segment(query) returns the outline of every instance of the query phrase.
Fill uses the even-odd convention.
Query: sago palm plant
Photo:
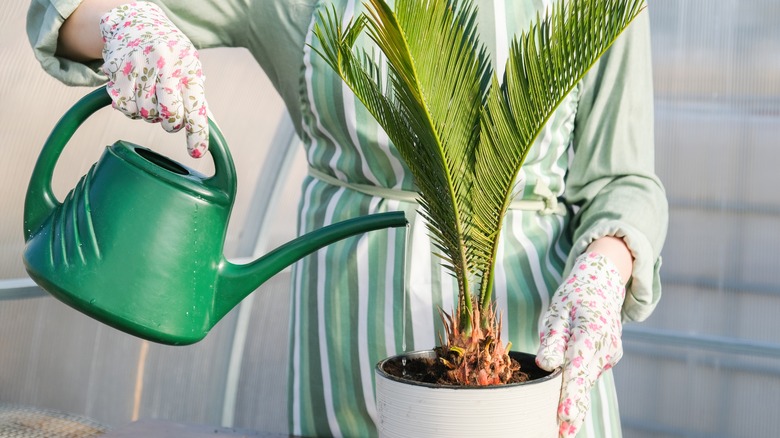
[[[507,382],[517,368],[512,366],[508,354],[509,347],[500,338],[500,322],[491,300],[495,262],[502,223],[512,199],[517,176],[531,145],[559,104],[644,7],[644,0],[562,0],[533,22],[529,31],[513,38],[503,79],[494,75],[488,55],[478,36],[476,6],[469,0],[396,0],[394,10],[383,0],[367,0],[367,11],[344,24],[332,9],[321,15],[314,32],[321,45],[315,49],[347,84],[384,129],[412,173],[419,195],[419,200],[433,242],[445,266],[454,273],[458,286],[458,303],[453,316],[441,311],[447,337],[438,349],[440,362],[449,369],[449,378],[456,384],[493,384]],[[357,39],[366,33],[383,55],[357,48]]]

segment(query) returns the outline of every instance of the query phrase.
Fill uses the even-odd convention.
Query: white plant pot
[[[376,367],[376,392],[379,436],[385,438],[436,437],[511,437],[554,438],[558,437],[557,412],[561,388],[562,376],[560,369],[550,373],[536,367],[533,355],[511,351],[510,355],[521,362],[521,370],[531,375],[531,379],[524,383],[483,387],[464,387],[439,385],[415,382],[390,375],[383,370],[383,365],[389,361],[422,357],[435,357],[434,351],[417,351],[382,360]]]

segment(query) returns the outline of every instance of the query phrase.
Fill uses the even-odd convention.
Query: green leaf
[[[333,7],[320,15],[314,31],[320,47],[311,47],[335,70],[384,129],[411,171],[419,191],[422,214],[428,220],[430,236],[446,267],[454,273],[459,285],[458,312],[465,334],[472,328],[472,293],[476,292],[483,315],[491,299],[493,268],[503,220],[510,203],[515,181],[531,145],[562,100],[644,7],[644,0],[559,0],[548,15],[538,16],[528,32],[513,40],[502,84],[492,73],[484,47],[478,39],[476,6],[471,0],[397,0],[393,11],[384,0],[367,0],[367,11],[343,26]],[[359,36],[366,33],[382,53],[369,52],[355,47]],[[479,291],[473,291],[471,284],[479,284]]]
[[[483,310],[490,303],[494,264],[499,240],[495,230],[501,230],[520,169],[530,148],[549,119],[560,104],[586,73],[644,8],[644,0],[571,0],[556,3],[549,15],[537,18],[528,31],[512,41],[502,87],[494,77],[481,123],[481,136],[476,161],[474,208],[475,213],[474,250],[481,253],[474,257],[483,261],[484,278],[480,290],[480,305]]]

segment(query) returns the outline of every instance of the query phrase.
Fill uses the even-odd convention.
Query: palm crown
[[[644,7],[644,0],[560,0],[545,16],[538,16],[527,32],[512,40],[503,80],[494,75],[486,50],[478,38],[476,6],[469,0],[396,0],[394,11],[382,0],[367,0],[367,11],[344,25],[332,10],[325,12],[314,31],[322,46],[315,49],[347,84],[384,129],[412,173],[431,237],[444,263],[456,276],[459,292],[456,318],[444,317],[450,336],[472,336],[472,329],[483,330],[495,323],[491,301],[494,265],[502,222],[511,202],[517,176],[531,145],[559,104]],[[365,31],[384,56],[384,60],[356,46],[356,39]]]

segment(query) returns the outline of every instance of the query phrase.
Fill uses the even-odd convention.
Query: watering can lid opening
[[[108,147],[109,151],[122,161],[128,163],[155,178],[161,180],[185,190],[197,196],[222,204],[228,205],[232,203],[232,196],[208,183],[212,178],[147,148],[130,142],[121,140]]]
[[[192,175],[193,171],[181,164],[169,158],[159,154],[149,149],[135,146],[134,149],[140,156],[153,163],[174,173],[181,175]]]

